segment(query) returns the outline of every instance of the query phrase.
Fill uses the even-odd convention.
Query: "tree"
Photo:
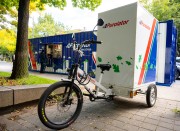
[[[150,3],[149,0],[140,0],[140,1],[148,11],[152,13],[159,21],[163,21],[170,20],[170,19],[174,20],[176,26],[178,30],[178,34],[180,34],[180,4],[180,0],[152,0]],[[178,37],[178,52],[180,52],[180,35]]]
[[[11,56],[14,52],[15,51],[16,37],[14,31],[10,30],[1,29],[0,32],[0,54],[4,55],[4,56],[6,55]]]
[[[12,0],[1,0],[0,6],[1,8],[4,7],[6,11],[9,11],[10,9],[17,8],[18,10],[18,17],[17,36],[16,46],[15,57],[15,61],[13,64],[13,70],[11,76],[12,79],[22,78],[24,77],[28,77],[28,45],[27,47],[28,39],[28,28],[29,14],[29,10],[30,0],[16,0],[10,1]],[[57,7],[61,9],[63,9],[66,5],[66,0],[31,0],[32,1],[34,2],[36,6],[35,7],[39,9],[43,9],[44,5],[47,5]],[[86,8],[93,10],[100,5],[102,0],[72,0],[73,7]]]
[[[33,38],[40,37],[49,36],[56,35],[64,33],[70,29],[67,25],[66,27],[63,23],[56,23],[53,18],[50,14],[45,14],[44,16],[40,16],[38,19],[38,23],[36,24],[33,23],[33,27],[29,30],[29,38]]]

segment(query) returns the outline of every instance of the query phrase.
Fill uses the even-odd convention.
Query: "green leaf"
[[[122,57],[120,56],[118,56],[116,57],[118,61],[122,60]]]
[[[120,72],[119,67],[119,65],[113,64],[114,73],[115,72],[117,73]]]
[[[98,62],[102,62],[102,58],[98,57]]]
[[[131,65],[132,65],[130,61],[126,61],[126,64],[130,66]]]

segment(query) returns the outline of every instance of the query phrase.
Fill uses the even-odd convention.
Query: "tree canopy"
[[[6,15],[12,14],[14,13],[8,13],[15,10],[19,11],[18,12],[18,14],[17,34],[16,48],[15,55],[15,61],[13,64],[13,70],[11,76],[12,79],[22,78],[24,77],[28,77],[29,73],[28,72],[28,44],[27,46],[28,40],[28,26],[30,7],[30,2],[34,2],[32,3],[35,5],[31,6],[35,8],[33,9],[37,9],[41,10],[44,9],[45,5],[47,5],[55,7],[62,9],[66,6],[67,3],[66,0],[11,0],[1,0],[0,5],[0,10],[1,8],[0,15],[0,23],[1,23],[0,27],[2,28],[6,28],[3,23],[6,22],[7,22]],[[87,9],[93,10],[98,7],[101,3],[102,0],[72,0],[72,3],[74,7],[85,8],[89,8]],[[12,24],[12,22],[9,22],[9,24]]]
[[[66,31],[67,31],[71,28],[67,26],[66,27],[63,23],[57,22],[55,22],[52,16],[53,15],[47,14],[44,15],[39,17],[38,19],[38,23],[36,25],[33,21],[33,27],[29,29],[29,38],[34,38],[48,36],[56,35],[66,33]]]
[[[176,26],[178,30],[178,34],[180,34],[180,0],[152,0],[150,3],[149,0],[140,0],[140,1],[148,11],[152,13],[159,21],[174,20]],[[180,54],[180,35],[178,35],[178,51]]]
[[[18,9],[19,7],[19,0],[1,0],[0,7],[0,28],[2,29],[6,29],[10,26],[17,26]],[[67,4],[66,0],[30,0],[30,12],[38,10],[43,10],[45,9],[45,5],[56,7],[61,9],[65,9],[64,8]],[[101,3],[102,0],[72,0],[72,3],[74,7],[78,7],[82,9],[85,8],[89,8],[87,9],[93,10],[98,7]]]
[[[1,30],[0,31],[0,54],[7,55],[12,55],[14,53],[15,49],[16,40],[16,36],[14,32],[15,31],[10,30],[12,31],[8,31],[4,29],[3,29]]]

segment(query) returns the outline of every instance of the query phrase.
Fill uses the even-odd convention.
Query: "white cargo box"
[[[148,84],[155,83],[156,71],[156,63],[157,41],[157,36],[158,22],[156,18],[154,17],[137,2],[131,4],[111,10],[101,13],[99,13],[98,17],[104,19],[104,24],[102,27],[98,27],[97,35],[99,40],[103,41],[103,44],[97,46],[97,64],[105,64],[109,63],[113,67],[108,71],[104,71],[102,82],[104,86],[108,87],[112,86],[115,94],[120,96],[129,97],[131,93],[138,90],[138,89],[147,90]],[[96,77],[99,78],[101,70],[97,67],[96,73]]]

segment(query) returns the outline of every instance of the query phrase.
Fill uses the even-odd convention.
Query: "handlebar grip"
[[[102,41],[92,41],[92,43],[98,44],[102,44]]]
[[[92,40],[88,40],[82,43],[85,44],[102,44],[102,41],[96,41]]]

